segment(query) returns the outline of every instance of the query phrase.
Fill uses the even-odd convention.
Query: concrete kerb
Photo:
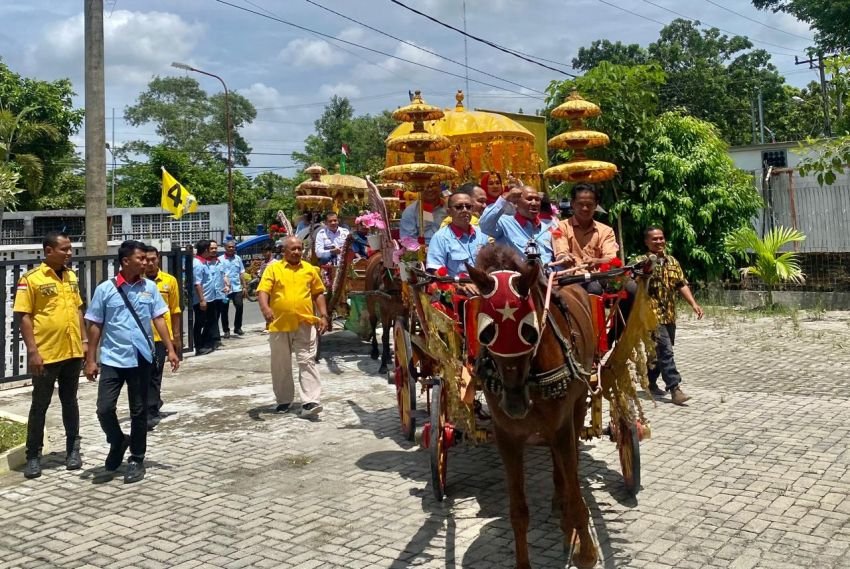
[[[26,447],[25,443],[14,447],[0,454],[0,476],[23,466],[26,462]],[[6,411],[0,410],[0,418],[26,425],[28,421],[27,418]],[[45,433],[43,448],[43,453],[47,454],[49,451],[46,433]]]

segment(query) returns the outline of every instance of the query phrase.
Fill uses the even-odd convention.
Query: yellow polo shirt
[[[180,301],[179,289],[177,281],[175,277],[160,270],[155,278],[153,279],[169,311],[164,317],[170,338],[174,340],[174,335],[172,327],[171,316],[182,312]],[[158,342],[162,340],[154,326],[154,341]]]
[[[14,312],[32,315],[36,345],[45,365],[70,359],[83,357],[82,334],[80,327],[80,309],[82,305],[77,278],[74,272],[68,268],[63,271],[61,279],[46,263],[25,273],[18,282],[13,308]]]
[[[326,291],[317,267],[303,261],[294,266],[282,260],[268,265],[263,273],[257,290],[268,293],[270,297],[270,307],[276,317],[269,325],[269,332],[293,332],[303,323],[315,324],[319,319],[314,315],[313,297]]]

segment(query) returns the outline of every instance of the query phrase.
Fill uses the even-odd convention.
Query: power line
[[[390,2],[421,16],[431,21],[481,43],[508,54],[539,66],[574,78],[579,76],[544,64],[520,53],[490,41],[468,33],[429,15],[422,12],[403,3],[398,0],[390,0]]]
[[[815,41],[813,38],[807,37],[792,33],[770,25],[724,6],[713,0],[705,0],[706,2],[731,13],[769,29],[773,30],[811,42]]]
[[[225,0],[212,0],[218,3],[274,21],[290,26],[303,31],[321,36],[335,41],[340,42],[388,57],[420,67],[458,78],[465,79],[463,75],[456,74],[451,72],[400,57],[389,53],[335,37],[329,34],[317,31],[286,20],[234,4]],[[520,92],[511,90],[501,86],[474,79],[470,80],[476,83],[516,94],[525,94]],[[542,100],[542,97],[536,97]]]
[[[698,22],[702,26],[713,27],[725,33],[735,36],[740,35],[734,32],[718,27],[688,16],[659,4],[650,0],[641,0],[646,3],[671,13],[681,18],[694,22]],[[786,46],[775,44],[761,40],[755,40],[751,38],[746,38],[755,43],[759,43],[781,49],[788,50]],[[793,53],[784,53],[768,52],[774,55],[781,56],[793,56]],[[619,9],[626,10],[604,0],[598,0],[607,5],[615,7]],[[640,17],[645,17],[637,13],[629,12]],[[651,20],[657,23],[658,20]]]
[[[414,43],[395,36],[386,32],[322,5],[312,0],[304,0],[308,3],[333,14],[390,38],[415,48],[419,50],[465,68],[530,91],[542,94],[546,93],[501,77],[447,57],[429,49],[419,46]]]

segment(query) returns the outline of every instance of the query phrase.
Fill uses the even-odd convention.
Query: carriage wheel
[[[447,406],[446,399],[442,391],[442,380],[435,377],[431,390],[430,438],[429,447],[431,458],[432,486],[435,498],[439,501],[444,500],[446,487],[448,448],[449,444],[446,437],[447,417]]]
[[[415,437],[415,426],[416,392],[415,379],[410,373],[410,361],[411,353],[409,347],[409,340],[401,318],[398,318],[395,323],[393,330],[394,352],[394,376],[397,395],[397,401],[402,433],[407,440],[413,441]]]
[[[616,441],[626,490],[632,496],[636,496],[640,490],[641,473],[639,435],[638,425],[634,422],[630,423],[621,418],[618,422]]]

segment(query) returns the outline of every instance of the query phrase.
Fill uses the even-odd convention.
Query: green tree
[[[815,38],[820,48],[827,50],[841,50],[850,48],[850,3],[842,0],[752,0],[753,5],[760,9],[787,13],[808,24],[816,30]]]
[[[589,47],[580,47],[576,57],[572,61],[572,67],[577,70],[588,71],[603,61],[620,65],[643,65],[648,63],[650,58],[648,52],[638,44],[624,44],[619,41],[613,43],[606,39],[593,41]]]
[[[773,292],[777,285],[786,282],[804,283],[804,276],[799,263],[798,255],[793,251],[779,252],[787,245],[805,240],[805,235],[798,230],[779,226],[773,229],[761,240],[752,227],[743,227],[728,236],[725,245],[728,252],[753,260],[753,265],[741,269],[742,277],[751,276],[758,278],[765,286],[767,294],[767,308],[774,308]]]
[[[293,160],[305,168],[313,163],[318,163],[332,170],[339,164],[342,144],[348,144],[350,151],[350,155],[347,161],[347,173],[358,175],[373,174],[384,167],[384,159],[386,151],[385,140],[397,125],[388,111],[375,115],[355,116],[353,108],[347,98],[333,96],[320,118],[315,121],[315,133],[308,136],[305,141],[304,153],[293,153]]]
[[[139,95],[135,104],[125,109],[125,118],[130,125],[137,126],[153,123],[156,131],[166,145],[180,149],[188,154],[193,162],[201,162],[210,157],[226,162],[227,146],[227,132],[225,114],[224,93],[217,93],[211,96],[201,88],[197,80],[191,77],[155,77],[144,92]],[[256,119],[256,109],[250,101],[238,93],[230,92],[228,96],[232,137],[233,163],[239,165],[247,165],[250,148],[247,142],[239,133],[239,129]],[[134,151],[145,153],[150,147],[148,143],[138,142],[129,147]]]
[[[698,279],[714,277],[732,266],[732,259],[725,251],[723,245],[726,235],[738,228],[747,225],[759,206],[760,200],[749,178],[734,167],[717,129],[707,122],[675,112],[659,113],[660,92],[665,84],[665,74],[657,65],[623,66],[603,62],[579,79],[550,83],[548,105],[554,108],[575,87],[584,98],[601,105],[603,115],[588,122],[588,126],[609,135],[611,142],[607,147],[594,150],[588,153],[593,157],[612,162],[618,166],[618,176],[604,187],[603,204],[609,211],[609,219],[616,223],[625,249],[632,251],[642,242],[641,231],[648,224],[659,224],[665,228],[674,254],[687,264],[690,273]],[[554,131],[562,131],[567,126],[551,120]],[[554,155],[553,162],[561,161],[566,157]]]
[[[275,215],[279,209],[283,211],[294,225],[297,212],[296,207],[295,188],[299,182],[303,180],[303,175],[296,179],[289,179],[273,172],[262,172],[252,178],[252,185],[257,199],[265,201],[264,213],[259,223],[266,225],[277,222]]]

